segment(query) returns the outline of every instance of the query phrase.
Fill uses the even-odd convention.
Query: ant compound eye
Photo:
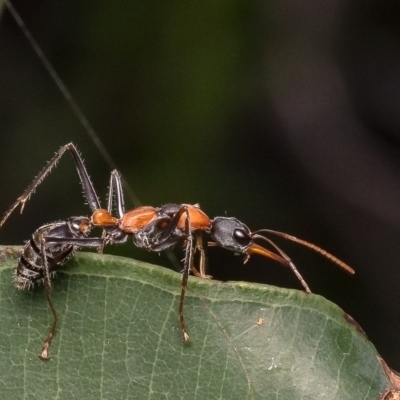
[[[243,246],[247,246],[248,245],[250,241],[250,237],[246,231],[242,229],[235,229],[233,232],[233,237],[239,244]]]

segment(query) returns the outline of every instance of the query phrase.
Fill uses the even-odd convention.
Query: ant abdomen
[[[55,270],[66,262],[74,254],[74,246],[56,243],[47,243],[44,247],[45,238],[67,230],[68,226],[66,222],[59,222],[45,225],[36,230],[29,241],[28,240],[20,253],[19,260],[15,275],[14,281],[15,287],[22,290],[31,288],[36,283],[44,283],[46,267],[44,261],[46,258],[47,262],[48,273],[51,277],[55,274]]]

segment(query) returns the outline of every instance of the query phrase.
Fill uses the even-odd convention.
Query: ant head
[[[211,235],[216,245],[240,254],[246,254],[245,263],[253,253],[269,258],[271,258],[283,264],[287,265],[289,259],[273,242],[256,232],[252,233],[248,227],[243,223],[235,218],[222,217],[218,217],[213,220],[211,230]],[[255,239],[264,239],[279,251],[280,256],[255,243]]]
[[[235,218],[221,217],[217,217],[212,221],[211,234],[217,245],[229,250],[239,253],[247,253],[248,250],[252,243],[251,231],[247,226]]]

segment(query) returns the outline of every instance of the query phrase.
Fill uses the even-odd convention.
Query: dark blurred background
[[[253,229],[268,228],[287,232],[318,244],[353,266],[358,273],[351,277],[320,256],[296,244],[276,240],[292,258],[313,291],[336,303],[359,322],[388,364],[400,371],[399,306],[400,262],[400,4],[396,1],[249,1],[243,0],[188,2],[99,1],[17,1],[13,3],[94,128],[120,170],[143,204],[158,206],[170,202],[199,203],[210,216],[225,215],[237,217]],[[110,168],[58,90],[6,8],[2,9],[0,24],[0,210],[6,210],[61,145],[71,141],[82,151],[90,174],[102,199],[106,197]],[[89,215],[72,162],[68,154],[28,203],[21,217],[17,211],[0,232],[1,244],[19,244],[42,224],[74,215]],[[292,272],[274,263],[254,257],[243,267],[241,258],[221,249],[209,249],[210,272],[216,279],[254,281],[302,289]],[[106,248],[109,253],[120,254],[172,267],[169,259],[137,249],[131,244]],[[127,207],[137,205],[127,196]]]

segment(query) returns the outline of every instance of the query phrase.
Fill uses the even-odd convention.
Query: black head
[[[211,232],[211,236],[217,245],[232,251],[240,253],[247,253],[248,248],[252,242],[250,229],[244,224],[235,218],[221,217],[217,217],[212,221]]]
[[[246,256],[245,261],[246,262],[252,254],[256,254],[273,259],[287,266],[290,259],[271,241],[255,232],[252,233],[248,227],[243,223],[235,218],[223,217],[217,217],[213,220],[210,233],[216,245]],[[265,240],[278,250],[279,255],[255,243],[256,238]]]

